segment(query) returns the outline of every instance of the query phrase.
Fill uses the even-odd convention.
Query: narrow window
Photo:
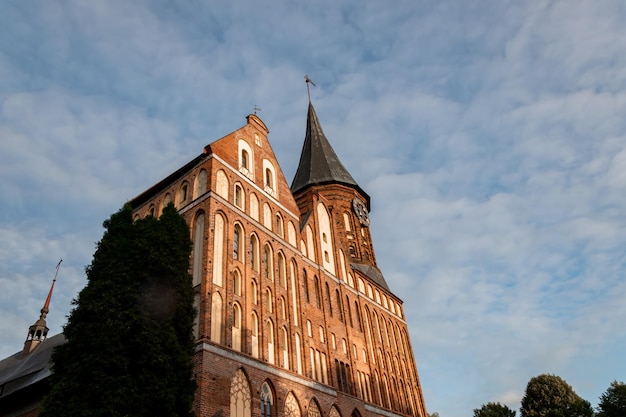
[[[241,153],[241,167],[247,169],[245,170],[249,169],[249,157],[248,153],[244,148]]]
[[[256,313],[252,311],[251,318],[251,353],[253,357],[258,358],[259,356],[259,340],[258,336],[259,332],[259,326],[258,317]]]
[[[305,298],[307,303],[310,303],[310,297],[309,292],[308,281],[306,271],[307,270],[303,270],[303,279],[305,294]]]
[[[274,281],[273,260],[273,256],[271,247],[267,243],[264,248],[265,274],[266,278],[271,279],[269,280]]]
[[[275,356],[274,345],[275,347],[274,338],[274,328],[273,323],[271,320],[267,320],[268,326],[267,342],[268,352],[268,362],[271,364],[275,364]]]
[[[243,190],[240,184],[235,184],[234,197],[234,205],[243,210],[244,206],[244,201]]]
[[[284,223],[282,217],[277,212],[276,217],[276,233],[282,238],[284,238]]]
[[[266,290],[266,306],[268,313],[272,313],[273,311],[273,299],[271,289],[268,287]]]
[[[258,303],[258,286],[256,281],[252,279],[251,283],[251,287],[252,301],[254,305],[257,305]]]
[[[316,303],[317,307],[321,309],[321,294],[320,289],[319,280],[317,276],[315,276],[314,279],[315,291],[316,299]]]
[[[270,169],[268,168],[266,168],[265,173],[265,184],[267,188],[273,189],[272,173]]]
[[[328,283],[325,283],[326,298],[328,302],[329,313],[332,318],[333,315],[332,302],[331,300],[329,287]]]
[[[237,260],[241,260],[243,254],[241,248],[241,237],[242,235],[241,226],[237,224],[234,226],[233,245],[233,259]]]
[[[241,315],[241,308],[238,303],[233,303],[233,315],[232,338],[232,348],[237,351],[241,351],[241,326],[242,322]]]
[[[233,273],[233,291],[235,295],[240,296],[242,295],[241,288],[241,275],[239,271],[240,270],[234,270]]]
[[[272,410],[273,400],[271,390],[266,381],[262,386],[260,398],[261,406],[261,417],[272,417]]]
[[[259,245],[258,238],[253,234],[250,239],[251,239],[251,248],[250,255],[251,261],[250,259],[252,269],[255,271],[259,271]]]
[[[336,293],[336,299],[337,303],[338,313],[339,320],[343,322],[343,313],[342,302],[339,290],[337,288]]]
[[[278,252],[278,266],[279,280],[279,284],[284,288],[288,287],[287,286],[286,273],[286,269],[285,258],[282,252]]]

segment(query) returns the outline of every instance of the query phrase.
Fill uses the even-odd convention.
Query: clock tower
[[[316,224],[311,230],[316,231],[322,253],[316,254],[317,258],[324,261],[328,258],[329,271],[337,276],[341,276],[333,259],[338,258],[344,276],[348,275],[350,269],[358,271],[374,284],[385,290],[389,290],[384,278],[377,266],[370,231],[370,197],[356,182],[341,162],[324,134],[313,106],[309,101],[305,139],[298,168],[291,186],[291,190],[300,210],[303,226],[307,223]],[[325,246],[334,251],[326,253]],[[328,220],[328,230],[324,230]]]

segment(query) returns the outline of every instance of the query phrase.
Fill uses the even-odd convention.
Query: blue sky
[[[378,262],[393,292],[402,295],[428,410],[444,417],[463,417],[490,400],[502,402],[517,410],[528,379],[542,373],[557,373],[594,405],[612,381],[626,379],[626,253],[626,4],[622,1],[379,1],[253,2],[163,1],[8,1],[0,4],[0,334],[0,358],[20,350],[29,325],[37,319],[59,259],[64,258],[47,322],[53,334],[60,331],[76,294],[85,284],[84,267],[89,264],[105,219],[127,201],[200,153],[204,145],[242,126],[256,104],[270,131],[270,139],[287,179],[293,178],[304,135],[307,100],[304,73],[318,84],[310,93],[323,127],[344,165],[372,198],[372,231]]]

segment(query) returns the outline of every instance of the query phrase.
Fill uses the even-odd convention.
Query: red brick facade
[[[256,115],[250,115],[246,125],[207,146],[201,155],[132,201],[136,216],[158,215],[170,198],[189,223],[194,244],[192,263],[198,311],[196,373],[198,388],[194,410],[198,417],[356,416],[395,415],[427,416],[401,301],[389,291],[377,267],[369,229],[352,201],[356,198],[368,206],[368,197],[357,188],[341,184],[316,185],[292,194],[268,141],[268,129]]]

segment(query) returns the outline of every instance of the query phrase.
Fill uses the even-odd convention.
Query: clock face
[[[356,197],[355,197],[352,202],[353,211],[363,226],[369,226],[370,222],[369,214],[366,205],[363,201]]]

